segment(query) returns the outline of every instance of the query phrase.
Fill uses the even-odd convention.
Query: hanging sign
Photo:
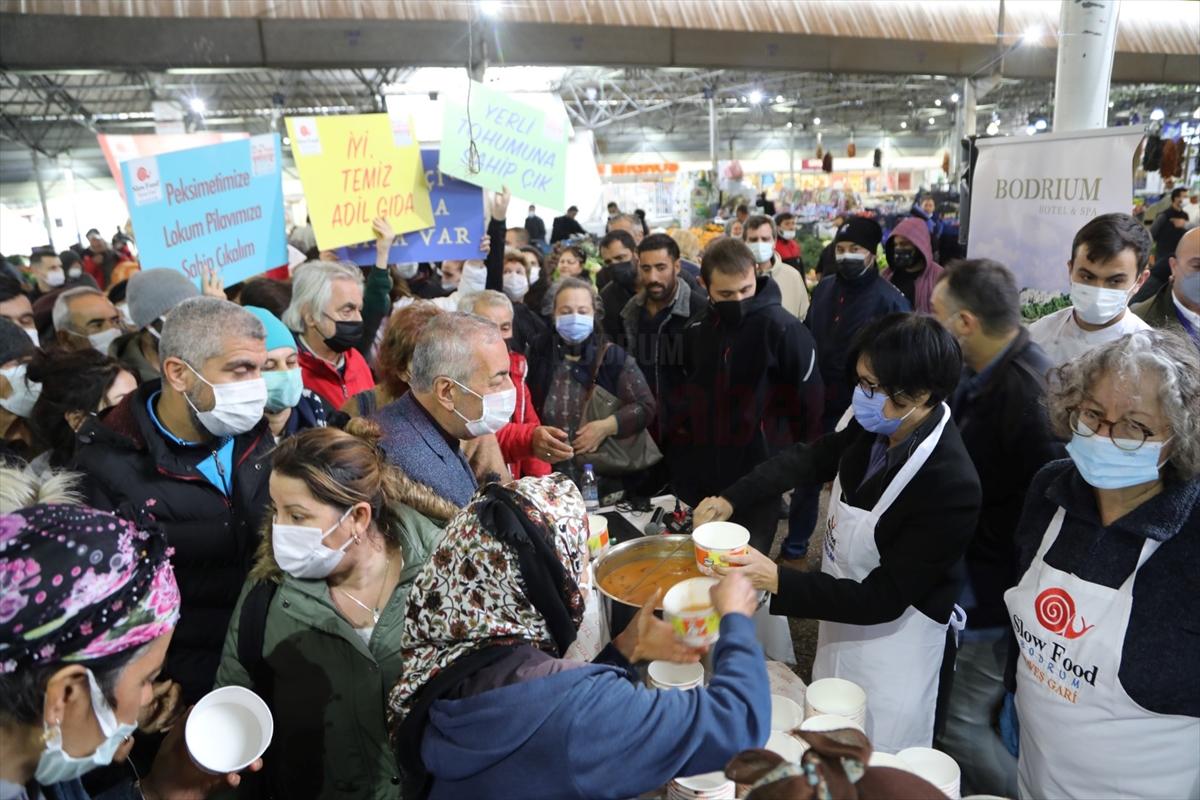
[[[411,263],[480,258],[480,240],[485,231],[483,193],[481,188],[442,174],[438,168],[439,151],[435,150],[422,150],[421,155],[435,222],[432,227],[398,235],[389,253],[388,263]],[[339,257],[364,265],[373,265],[377,259],[374,241],[340,249]]]
[[[203,132],[190,134],[141,134],[133,135],[111,134],[98,134],[97,139],[106,161],[107,165],[120,193],[124,198],[125,191],[120,164],[128,159],[150,156],[230,141],[247,139],[250,135],[244,132],[224,133]]]
[[[410,133],[408,120],[393,122],[386,113],[319,117],[296,117],[286,119],[293,155],[299,172],[314,233],[320,249],[327,250],[368,240],[373,237],[372,222],[377,217],[384,217],[396,232],[406,232],[428,227],[434,223],[428,190],[421,165],[420,152]]]
[[[146,269],[162,267],[174,269],[197,281],[205,269],[213,269],[228,286],[288,262],[281,174],[281,148],[278,134],[264,134],[250,138],[154,156],[131,159],[120,164],[142,267]]]
[[[497,192],[507,187],[513,195],[553,210],[561,210],[565,208],[567,134],[564,120],[479,83],[471,82],[469,106],[451,99],[443,99],[443,130],[439,165],[442,173]]]

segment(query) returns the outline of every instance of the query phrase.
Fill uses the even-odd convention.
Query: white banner
[[[1143,129],[1118,128],[1021,137],[981,139],[976,142],[979,152],[972,186],[968,258],[989,258],[1005,264],[1016,274],[1019,287],[1056,293],[1069,291],[1068,263],[1072,239],[1084,224],[1100,214],[1131,211],[1133,196],[1133,155],[1144,134]]]

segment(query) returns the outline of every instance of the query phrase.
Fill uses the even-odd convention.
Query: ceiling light
[[[1022,36],[1023,44],[1033,44],[1039,42],[1042,38],[1044,34],[1043,29],[1037,25],[1026,30]]]
[[[1026,134],[1030,136],[1034,135],[1036,132],[1036,128],[1032,125],[1028,125],[1025,130]]]
[[[908,125],[907,121],[901,121],[900,124],[901,129],[907,129]]]
[[[928,120],[928,124],[932,126],[936,124],[936,119],[933,117],[929,117]]]
[[[1162,108],[1156,108],[1151,111],[1150,118],[1153,121],[1163,120],[1165,114]]]
[[[997,122],[991,120],[986,127],[986,131],[987,135],[992,136],[996,136],[999,130],[999,126]]]
[[[793,127],[793,122],[790,121],[786,123],[786,128],[788,129],[792,129]]]
[[[786,100],[785,99],[782,95],[777,95],[775,98],[775,103],[782,103]]]
[[[1115,104],[1115,102],[1110,100],[1108,103],[1108,108],[1114,108]]]
[[[285,146],[289,146],[291,142],[290,138],[288,136],[284,136],[282,139],[282,145]]]
[[[481,14],[488,17],[494,17],[498,15],[501,9],[502,5],[498,0],[479,0],[478,7]]]
[[[1043,118],[1039,118],[1034,122],[1034,126],[1037,131],[1041,131],[1045,130],[1048,126],[1047,121]]]
[[[750,92],[749,97],[749,102],[756,105],[761,103],[763,99],[763,95],[762,91],[755,89]]]
[[[937,108],[942,106],[942,101],[939,97],[934,100],[934,104]]]
[[[745,96],[741,96],[739,101],[744,103],[747,102],[747,97]]]
[[[960,95],[956,92],[951,94],[949,99],[953,103],[958,103],[960,99]]]
[[[820,117],[814,117],[812,121],[814,126],[815,125],[820,125],[821,121]]]
[[[206,103],[203,98],[198,97],[194,97],[189,101],[189,105],[192,111],[198,114],[204,114],[206,111]]]

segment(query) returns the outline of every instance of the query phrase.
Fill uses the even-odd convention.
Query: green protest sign
[[[474,81],[471,86],[469,121],[466,105],[443,97],[443,129],[439,163],[440,172],[496,192],[507,186],[519,198],[556,210],[565,208],[565,191],[567,136],[563,120]],[[478,159],[472,158],[470,145],[473,137]]]

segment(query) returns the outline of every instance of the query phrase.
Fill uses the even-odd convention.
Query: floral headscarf
[[[164,536],[116,516],[85,507],[68,505],[37,505],[0,517],[0,675],[51,663],[93,661],[138,647],[172,630],[178,620],[180,600]]]
[[[408,597],[406,620],[401,642],[405,670],[388,697],[388,712],[393,726],[400,724],[411,708],[414,695],[434,676],[461,657],[488,646],[526,642],[560,657],[553,630],[531,600],[516,548],[498,538],[480,522],[480,511],[487,502],[494,502],[483,491],[449,523],[445,535],[414,582]],[[585,563],[587,533],[582,495],[567,476],[556,474],[542,478],[525,478],[500,491],[508,492],[529,522],[535,534],[547,539],[562,566],[566,585],[558,587],[574,628],[578,628],[585,606],[578,585]]]

